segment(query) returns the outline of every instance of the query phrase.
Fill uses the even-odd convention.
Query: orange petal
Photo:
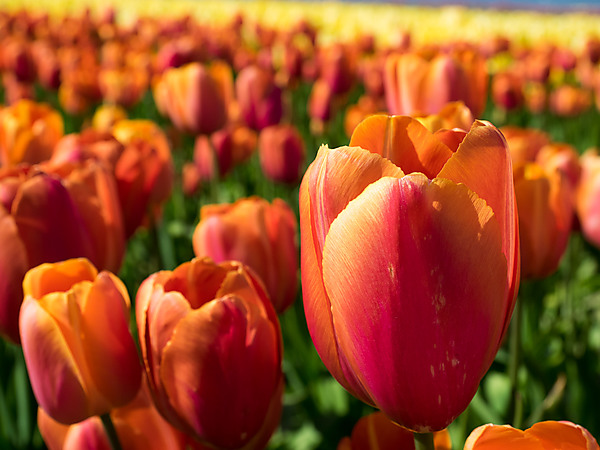
[[[513,307],[518,288],[520,268],[519,251],[518,222],[513,181],[512,163],[506,142],[501,133],[490,123],[483,121],[475,121],[471,129],[454,154],[448,161],[437,176],[448,179],[457,183],[463,183],[480,197],[485,200],[492,209],[501,227],[503,252],[508,263],[508,282],[511,289],[510,297]],[[510,312],[505,319],[504,330],[509,326]],[[508,309],[512,313],[512,306]]]
[[[129,314],[128,301],[123,298],[124,287],[118,278],[107,272],[103,272],[98,275],[82,305],[82,333],[81,337],[85,350],[86,362],[95,386],[112,407],[121,406],[128,402],[136,395],[141,383],[141,367],[134,341],[129,329]]]
[[[411,117],[403,116],[374,115],[366,118],[356,127],[351,137],[350,146],[358,146],[371,152],[376,153],[388,159],[402,169],[404,173],[421,172],[430,178],[434,178],[446,162],[453,154],[451,150],[417,120]]]
[[[32,297],[26,297],[22,306],[19,320],[22,346],[29,376],[35,396],[39,404],[51,417],[62,423],[74,423],[85,419],[89,416],[87,400],[82,379],[71,352],[57,324],[51,316]]]
[[[83,281],[93,281],[97,275],[97,271],[90,261],[84,258],[74,258],[62,262],[42,264],[28,271],[23,281],[24,294],[32,297],[36,299],[40,299],[46,295],[53,292],[65,292],[69,290],[77,283]]]

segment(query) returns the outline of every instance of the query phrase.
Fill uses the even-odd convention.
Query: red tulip
[[[256,130],[260,130],[268,126],[279,123],[283,114],[282,92],[280,88],[275,84],[273,75],[269,72],[256,66],[249,66],[240,71],[235,83],[235,91],[242,118],[249,127]]]
[[[336,379],[352,394],[383,411],[397,423],[415,432],[442,430],[467,407],[502,342],[511,317],[519,281],[519,242],[510,156],[502,134],[489,123],[476,121],[468,133],[457,130],[463,138],[455,151],[411,117],[370,116],[355,130],[349,146],[335,149],[322,148],[305,175],[300,189],[301,269],[305,311],[309,330],[320,357]]]
[[[591,149],[583,154],[580,159],[581,167],[581,175],[576,194],[576,213],[581,225],[582,232],[585,238],[595,246],[600,247],[600,157],[595,149]]]
[[[142,353],[146,372],[157,408],[169,422],[203,442],[218,448],[264,448],[279,420],[283,379],[281,370],[282,344],[278,319],[261,285],[254,276],[238,262],[228,262],[217,265],[207,259],[196,259],[173,270],[154,273],[141,284],[136,300],[136,315]]]
[[[24,299],[20,314],[20,332],[25,360],[33,391],[41,408],[56,421],[67,424],[75,423],[94,415],[106,414],[113,408],[124,405],[134,398],[139,389],[141,380],[141,368],[133,338],[129,330],[129,298],[124,284],[115,276],[107,271],[99,273],[89,261],[82,258],[51,264],[43,264],[29,271],[23,280]]]
[[[295,300],[298,288],[297,271],[298,249],[296,241],[297,222],[294,214],[289,206],[281,199],[276,199],[270,204],[265,200],[258,197],[249,197],[230,204],[205,205],[201,210],[199,222],[194,232],[193,239],[194,252],[198,256],[207,256],[218,262],[233,260],[240,261],[250,267],[264,282],[275,309],[280,313],[289,307]]]
[[[306,153],[303,138],[293,125],[275,125],[263,129],[260,133],[259,138],[259,153],[260,163],[263,173],[267,178],[277,182],[288,183],[295,183],[299,181],[303,167]]]

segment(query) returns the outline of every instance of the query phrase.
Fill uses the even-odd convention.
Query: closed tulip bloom
[[[492,98],[496,106],[505,111],[510,111],[522,107],[525,101],[524,94],[524,82],[521,76],[515,73],[509,71],[506,71],[495,74],[492,80],[491,88]]]
[[[169,118],[178,129],[193,134],[209,134],[219,129],[225,125],[227,118],[227,104],[223,86],[227,81],[215,75],[211,69],[199,63],[191,63],[181,67],[167,69],[156,83],[154,87],[154,96],[158,109]]]
[[[305,312],[309,330],[319,355],[333,376],[352,394],[383,411],[395,422],[415,432],[429,432],[444,429],[467,407],[503,340],[514,306],[519,277],[519,242],[510,156],[502,134],[488,122],[476,121],[468,133],[457,129],[463,138],[456,149],[449,147],[413,118],[396,116],[370,116],[354,132],[349,146],[332,149],[323,146],[305,174],[300,190],[301,268]]]
[[[102,68],[99,73],[98,85],[104,102],[111,104],[116,104],[124,107],[129,108],[139,102],[146,91],[148,87],[148,75],[144,70],[125,67],[126,68]]]
[[[519,227],[522,263],[521,268],[521,275],[522,279],[543,278],[555,272],[566,249],[571,229],[574,215],[573,194],[571,185],[565,174],[557,170],[546,170],[541,166],[535,163],[526,163],[514,168],[514,177],[516,198],[519,215]]]
[[[562,117],[575,117],[585,112],[591,108],[592,102],[592,94],[589,90],[565,84],[558,87],[550,93],[549,100],[549,109],[555,114]]]
[[[576,211],[584,237],[596,247],[600,247],[600,157],[595,149],[590,149],[583,154],[580,159],[581,167],[581,174],[576,194]]]
[[[115,164],[114,169],[120,203],[122,208],[126,237],[130,237],[140,226],[145,226],[156,221],[162,210],[162,205],[167,201],[171,194],[174,181],[174,165],[170,147],[166,135],[158,125],[148,120],[121,120],[112,128],[112,133],[118,141],[124,145],[124,150]]]
[[[56,143],[63,135],[63,121],[61,115],[48,105],[27,100],[21,100],[13,105],[0,109],[0,166],[15,165],[22,162],[33,164],[47,160],[51,157],[53,148]]]
[[[343,438],[338,445],[337,450],[414,450],[415,446],[413,433],[406,429],[394,423],[381,412],[375,412],[361,418],[356,424],[353,429],[350,437]],[[452,450],[449,432],[445,429],[434,434],[434,444],[435,450]]]
[[[472,112],[475,117],[479,117],[485,107],[487,91],[487,72],[484,59],[476,53],[469,51],[446,54],[440,53],[429,59],[415,53],[395,54],[389,56],[385,65],[384,80],[388,110],[393,114],[436,114],[447,103],[457,101],[463,101]]]
[[[240,110],[241,116],[247,125],[254,130],[261,130],[265,127],[279,123],[282,117],[283,113],[282,90],[275,84],[274,77],[270,72],[255,65],[251,65],[241,70],[235,82],[235,91]]]
[[[303,138],[293,125],[275,125],[262,130],[259,136],[259,152],[260,164],[263,172],[267,178],[277,182],[288,183],[295,183],[299,181],[304,163],[306,153]]]
[[[298,266],[298,247],[296,241],[297,223],[296,218],[290,207],[282,199],[276,199],[271,203],[259,197],[251,197],[238,200],[232,204],[205,205],[201,210],[199,222],[194,232],[193,241],[194,252],[198,256],[207,256],[218,262],[233,260],[241,261],[252,269],[264,283],[275,308],[280,314],[294,302],[298,288],[297,270]]]
[[[508,448],[516,450],[540,450],[564,448],[576,450],[596,450],[600,448],[594,437],[583,427],[567,421],[547,421],[534,424],[531,428],[524,431],[519,430],[507,425],[483,425],[472,431],[465,444],[464,450],[502,450]]]
[[[114,104],[103,104],[97,108],[92,118],[92,128],[101,132],[110,132],[112,128],[118,121],[127,119],[128,117],[126,111],[121,106]]]
[[[23,284],[25,298],[20,313],[20,332],[24,355],[33,391],[41,408],[56,421],[67,424],[75,423],[94,415],[104,414],[131,401],[137,393],[141,382],[141,368],[133,338],[129,330],[130,304],[126,288],[118,278],[109,272],[98,272],[88,260],[82,258],[37,266],[26,274]]]
[[[283,378],[281,370],[282,346],[278,319],[259,281],[239,262],[228,262],[217,265],[207,258],[193,260],[178,267],[173,271],[164,271],[153,274],[142,283],[136,297],[136,316],[140,342],[146,372],[157,408],[169,422],[202,442],[218,448],[263,448],[279,421]]]

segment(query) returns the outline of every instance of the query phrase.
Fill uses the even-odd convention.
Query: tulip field
[[[329,2],[138,0],[122,4],[10,0],[0,5],[0,449],[278,449],[600,449],[600,396],[600,10],[552,12]]]

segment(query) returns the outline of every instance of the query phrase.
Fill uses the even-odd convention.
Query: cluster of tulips
[[[351,42],[319,43],[317,29],[303,20],[283,31],[234,17],[226,25],[202,24],[189,17],[174,19],[144,17],[129,26],[120,25],[112,9],[97,18],[88,13],[57,19],[31,12],[0,12],[0,67],[4,98],[0,120],[0,336],[21,347],[38,407],[38,427],[48,448],[201,449],[264,449],[281,422],[285,388],[283,334],[279,318],[293,306],[301,287],[306,324],[319,357],[334,378],[355,397],[378,410],[360,419],[337,449],[416,448],[451,449],[450,424],[467,408],[505,341],[522,280],[546,278],[556,272],[573,230],[580,230],[589,243],[600,248],[600,155],[592,148],[580,156],[573,144],[555,141],[541,129],[496,125],[481,119],[490,99],[505,112],[526,105],[533,114],[549,108],[558,115],[576,115],[591,107],[593,95],[600,96],[600,41],[590,38],[581,54],[555,45],[520,49],[502,37],[479,43],[444,43],[415,47],[407,34],[395,46],[379,47],[373,36],[360,36]],[[195,258],[152,272],[131,291],[119,276],[129,245],[143,229],[158,229],[174,192],[201,206],[187,243]],[[464,449],[600,448],[586,428],[567,421],[543,421],[524,431],[507,425],[484,425],[471,432]],[[293,191],[296,203],[250,195],[230,203],[204,204],[203,185],[216,186],[255,158],[266,181]],[[342,114],[347,147],[322,146],[311,161],[305,137],[324,139]],[[132,112],[150,96],[161,118],[140,117]],[[310,86],[301,108],[308,126],[300,126],[293,93]],[[72,117],[82,118],[79,129],[65,131]],[[38,101],[54,92],[56,105]]]

